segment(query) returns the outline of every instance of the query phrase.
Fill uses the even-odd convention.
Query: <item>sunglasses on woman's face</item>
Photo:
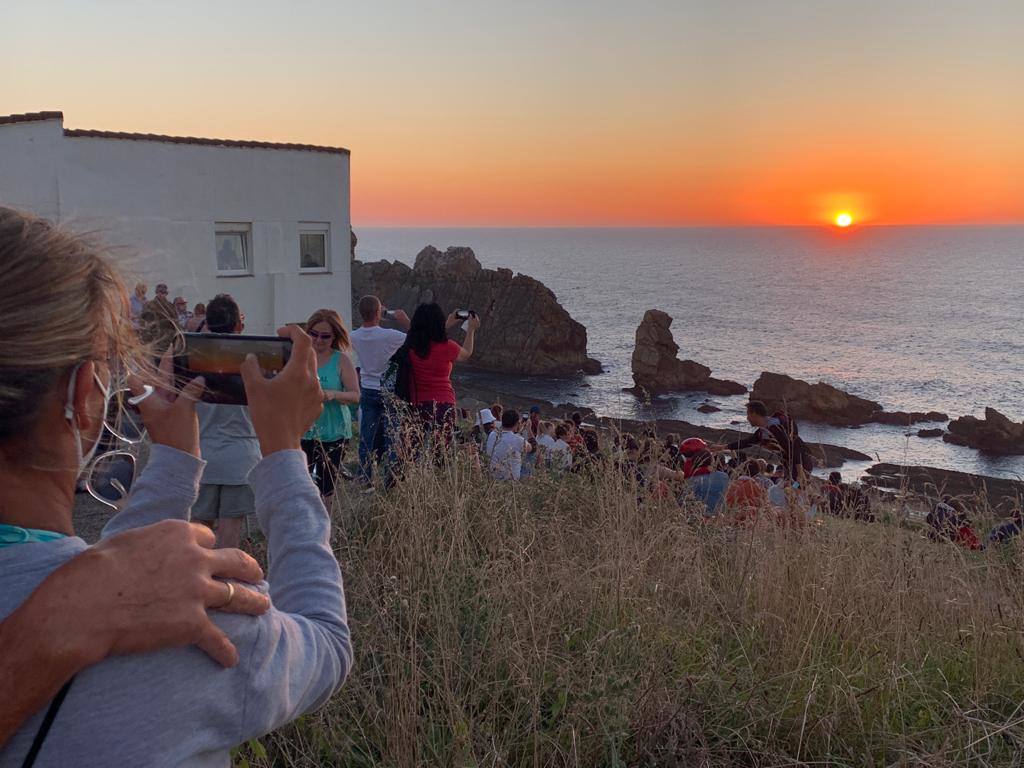
[[[332,333],[320,333],[313,331],[308,332],[308,334],[313,340],[328,341],[332,341],[334,337]]]
[[[86,480],[86,489],[96,500],[119,511],[127,500],[136,472],[136,460],[133,454],[124,450],[112,450],[97,457],[91,465]],[[105,430],[119,441],[133,445],[141,443],[145,436],[145,430],[137,403],[139,399],[126,388],[118,388],[112,393],[104,422]]]

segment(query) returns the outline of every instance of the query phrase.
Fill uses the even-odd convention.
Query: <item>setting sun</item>
[[[835,220],[835,224],[839,227],[843,228],[847,227],[851,225],[853,221],[851,214],[847,212],[843,212],[836,215]]]

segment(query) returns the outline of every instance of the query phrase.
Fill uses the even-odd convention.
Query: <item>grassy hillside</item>
[[[674,501],[637,501],[637,490],[609,466],[590,476],[538,479],[513,486],[487,480],[467,460],[442,469],[420,468],[388,495],[338,497],[335,550],[344,573],[357,662],[343,690],[323,709],[239,752],[235,764],[306,766],[539,766],[1018,765],[1024,752],[1024,593],[1016,549],[975,553],[928,541],[910,529],[829,519],[798,529],[764,525],[747,530],[694,524]]]

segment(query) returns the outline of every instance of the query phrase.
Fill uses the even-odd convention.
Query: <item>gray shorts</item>
[[[240,518],[255,512],[255,502],[252,490],[249,485],[235,485],[201,484],[198,497],[192,509],[191,517],[196,520],[211,521],[221,518]]]

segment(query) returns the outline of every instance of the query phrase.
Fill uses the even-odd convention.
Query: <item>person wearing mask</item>
[[[405,342],[410,320],[403,310],[386,311],[378,297],[368,295],[361,298],[358,305],[361,326],[351,332],[350,339],[360,365],[360,391],[359,444],[358,451],[360,480],[370,481],[372,465],[382,459],[385,447],[384,425],[382,420],[383,408],[380,379],[391,357]],[[385,315],[405,331],[381,327]]]
[[[447,337],[447,329],[464,322],[457,318],[454,312],[446,318],[438,303],[425,303],[419,305],[412,319],[407,337],[407,343],[410,366],[410,401],[415,408],[425,433],[440,431],[444,444],[448,443],[454,429],[456,397],[451,380],[452,365],[469,360],[473,353],[475,336],[480,324],[479,317],[474,314],[466,320],[467,328],[464,344],[460,345]]]
[[[485,453],[489,460],[492,475],[496,480],[517,481],[521,479],[522,461],[524,456],[532,452],[534,443],[519,433],[523,430],[520,414],[511,408],[503,412],[501,429],[491,433],[486,442]]]
[[[203,469],[193,402],[202,390],[202,380],[190,381],[179,396],[170,380],[153,371],[131,325],[128,295],[111,261],[91,242],[65,234],[46,222],[10,209],[0,209],[0,270],[13,278],[0,283],[0,333],[9,343],[0,347],[0,519],[5,534],[0,551],[0,618],[6,636],[9,620],[25,631],[22,609],[31,607],[36,593],[75,568],[80,556],[126,571],[109,580],[111,590],[137,567],[111,559],[126,557],[134,545],[114,546],[116,534],[127,532],[137,543],[158,528],[168,536],[185,530],[200,538],[187,522]],[[268,381],[251,358],[241,368],[250,408],[264,458],[250,476],[269,552],[269,588],[275,604],[259,616],[214,613],[211,620],[227,639],[220,650],[238,654],[234,667],[214,671],[207,657],[186,646],[154,651],[144,632],[167,639],[157,626],[137,629],[134,645],[118,646],[116,631],[95,642],[105,652],[152,652],[100,660],[73,676],[47,708],[26,719],[0,749],[0,765],[22,765],[31,749],[47,765],[95,766],[160,764],[175,765],[229,765],[233,746],[273,730],[327,701],[347,675],[352,656],[340,570],[330,548],[330,523],[299,451],[299,437],[322,408],[310,340],[297,327],[280,331],[293,341],[293,357],[278,376]],[[131,486],[126,505],[105,527],[101,545],[90,547],[73,533],[74,484],[96,450],[118,380],[117,371],[136,371],[127,379],[152,443],[145,471]],[[230,581],[214,580],[213,555],[183,560],[178,580],[190,590],[202,589],[205,604],[230,609],[250,594]],[[155,618],[147,603],[171,603],[159,592],[129,603],[137,588],[115,595],[123,611],[122,624]],[[153,547],[148,554],[149,580],[162,571],[174,541],[167,548]],[[177,638],[177,645],[190,642],[199,623],[194,615]],[[57,615],[35,629],[43,638],[67,618]],[[82,616],[76,594],[63,592],[67,613]],[[85,618],[84,632],[108,629],[99,616]],[[29,670],[31,679],[54,680],[55,670]],[[57,582],[63,591],[82,581],[73,577]],[[16,321],[28,312],[38,321],[32,327]],[[242,576],[252,579],[259,571],[251,567]],[[65,648],[79,644],[66,637]]]
[[[203,303],[196,303],[193,311],[184,328],[188,332],[198,332],[205,324],[206,305]]]
[[[307,331],[312,340],[317,362],[317,373],[323,395],[324,408],[316,421],[303,437],[302,446],[306,454],[310,472],[329,508],[334,493],[337,475],[342,472],[342,463],[347,445],[352,436],[351,413],[347,406],[360,400],[359,380],[350,354],[351,346],[348,332],[340,315],[335,310],[319,309],[306,322]]]
[[[200,483],[199,495],[192,509],[192,518],[210,526],[216,533],[218,547],[239,547],[245,517],[255,513],[255,499],[247,477],[261,459],[259,444],[247,407],[242,405],[201,403],[195,407],[199,418],[201,454],[206,463]],[[240,308],[232,297],[221,294],[212,299],[205,317],[207,332],[222,334],[240,334],[243,330]]]

